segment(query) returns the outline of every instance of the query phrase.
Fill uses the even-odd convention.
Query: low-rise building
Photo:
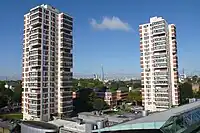
[[[46,122],[36,121],[23,121],[21,124],[21,133],[58,133],[59,130],[58,127],[52,124]]]
[[[62,133],[89,133],[87,130],[86,124],[82,123],[81,120],[77,121],[69,120],[56,119],[52,121],[49,121],[49,123],[56,125],[58,128],[59,126],[59,132]]]
[[[128,91],[118,90],[116,91],[117,95],[117,101],[121,100],[119,101],[125,101],[127,99],[128,95]]]
[[[105,94],[104,100],[111,108],[117,105],[117,93],[116,92],[106,91]]]
[[[194,83],[193,82],[192,87],[193,92],[198,92],[200,89],[200,85],[196,83]]]

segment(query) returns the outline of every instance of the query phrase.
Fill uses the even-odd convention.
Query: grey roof
[[[187,112],[197,108],[200,108],[200,101],[198,101],[193,103],[192,103],[177,107],[161,112],[155,113],[148,115],[148,116],[133,120],[123,123],[123,125],[130,124],[142,123],[153,122],[164,122],[168,120],[171,116],[174,116]]]
[[[12,125],[9,121],[0,121],[0,126],[1,128],[5,128],[9,129]]]
[[[88,122],[95,123],[99,121],[107,121],[107,120],[111,122],[114,122],[119,123],[130,120],[129,117],[120,117],[117,115],[111,115],[113,116],[104,114],[102,115],[94,115],[93,112],[83,112],[79,113],[79,114],[78,118],[83,119],[83,121],[87,123]],[[134,117],[136,117],[135,115]],[[133,115],[132,116],[133,118]]]
[[[54,125],[46,122],[36,121],[23,121],[22,124],[25,125],[36,128],[41,129],[57,129],[57,126]]]

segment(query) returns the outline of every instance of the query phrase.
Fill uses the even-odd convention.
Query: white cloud
[[[129,31],[133,30],[132,28],[128,23],[124,22],[117,17],[113,16],[112,18],[106,17],[104,17],[101,23],[99,23],[94,19],[91,20],[90,23],[93,28],[102,30],[106,29],[111,30],[116,30]]]

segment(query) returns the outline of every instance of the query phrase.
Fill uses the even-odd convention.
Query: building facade
[[[72,111],[72,96],[71,91],[72,83],[72,54],[73,38],[72,34],[73,26],[73,18],[67,14],[63,13],[59,11],[55,8],[51,6],[47,5],[41,5],[31,9],[28,13],[24,15],[24,36],[23,43],[22,84],[23,88],[22,99],[22,111],[24,120],[41,120],[48,121],[51,114],[56,114],[59,116],[69,116]]]
[[[179,105],[179,100],[178,83],[177,85],[178,79],[178,66],[177,51],[176,32],[176,28],[174,24],[168,24],[166,20],[161,17],[154,17],[150,18],[150,22],[139,26],[140,40],[140,61],[142,72],[141,71],[142,87],[143,85],[142,92],[142,96],[143,98],[142,103],[146,110],[153,111],[162,111],[170,108],[170,107]]]
[[[128,91],[117,90],[116,93],[116,97],[117,101],[126,101],[128,96]]]

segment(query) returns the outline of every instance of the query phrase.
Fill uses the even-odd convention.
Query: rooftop
[[[21,123],[24,125],[29,126],[40,129],[52,129],[50,130],[54,129],[52,130],[57,129],[57,126],[54,125],[46,122],[36,121],[25,121]]]
[[[196,109],[200,108],[200,101],[198,101],[193,103],[192,103],[181,106],[174,108],[161,112],[153,113],[147,116],[132,120],[131,120],[127,122],[121,123],[114,126],[109,127],[101,129],[99,130],[102,131],[110,131],[119,130],[142,129],[160,129],[166,122],[168,120],[173,116],[178,116],[185,113],[189,112]],[[94,132],[96,132],[95,130]]]
[[[153,113],[145,117],[140,118],[135,120],[130,121],[126,123],[123,124],[126,124],[142,123],[147,122],[163,122],[167,121],[171,116],[181,115],[179,114],[185,113],[194,109],[199,108],[200,108],[200,101],[196,101],[198,102],[193,102],[195,103],[188,104],[174,108],[161,112],[155,113]]]
[[[9,129],[12,125],[9,121],[0,121],[0,126],[1,128],[5,128]]]
[[[81,124],[75,121],[69,120],[55,119],[57,120],[50,121],[48,122],[62,128],[63,130],[63,128],[69,131],[71,131],[78,132],[76,131],[80,132],[84,132],[86,129],[85,128],[85,124]]]

